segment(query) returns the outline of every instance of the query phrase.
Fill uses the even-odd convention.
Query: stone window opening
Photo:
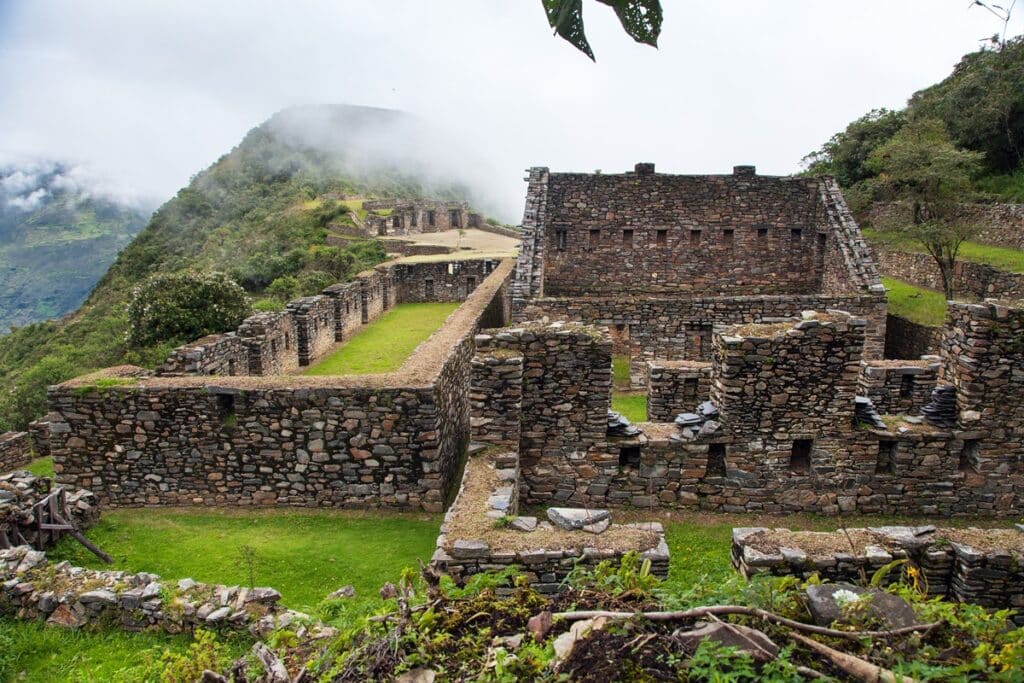
[[[897,442],[890,440],[879,440],[875,471],[875,475],[895,475],[895,466]]]
[[[218,394],[216,397],[217,410],[218,418],[224,426],[234,427],[236,422],[235,409],[235,396],[232,394]]]
[[[706,468],[705,477],[725,477],[727,474],[726,457],[726,444],[722,443],[713,443],[708,445],[708,454]]]
[[[289,350],[290,348],[290,334],[286,333],[285,332],[284,339],[284,346],[285,350]]]
[[[980,440],[974,439],[965,440],[960,454],[958,468],[958,472],[978,471],[980,458]]]
[[[270,342],[271,350],[272,354],[276,354],[278,350],[277,345],[277,340],[275,339],[271,339]]]
[[[451,228],[462,228],[461,215],[459,210],[452,210],[449,212],[450,224]]]
[[[660,229],[656,231],[656,242],[657,246],[667,246],[667,237],[668,231],[665,229]]]
[[[623,232],[623,246],[626,248],[632,248],[633,242],[633,237],[634,231],[631,229],[624,229]]]
[[[760,239],[764,239],[768,237],[769,231],[767,227],[757,227],[757,237]]]
[[[410,227],[417,227],[418,223],[418,213],[414,210],[410,215]]]
[[[425,299],[432,300],[434,296],[434,280],[429,278],[424,280],[424,289]]]
[[[789,471],[794,474],[809,474],[811,467],[811,454],[813,443],[813,439],[797,439],[793,441],[791,451],[789,463]]]
[[[734,229],[724,229],[723,232],[723,242],[727,247],[731,248],[734,242]]]
[[[913,398],[914,392],[914,375],[904,374],[901,378],[899,394],[900,398],[905,399]]]
[[[791,241],[796,242],[800,242],[802,238],[802,229],[798,228],[791,228],[790,233]]]
[[[428,226],[433,227],[436,225],[436,212],[430,209],[427,213],[427,220]]]
[[[827,243],[827,234],[823,233],[817,233],[817,245],[819,252],[824,253]]]
[[[229,376],[236,376],[236,361],[233,359],[229,359],[228,364],[228,372]]]
[[[639,468],[641,459],[641,450],[639,446],[628,446],[620,448],[618,462],[620,470],[627,468]]]
[[[396,215],[392,217],[392,227],[395,228],[399,228],[400,226],[400,217]]]
[[[691,229],[690,232],[689,239],[691,246],[695,246],[700,244],[701,238],[701,230],[697,229]]]
[[[568,235],[566,229],[561,229],[556,231],[557,241],[557,247],[559,251],[565,251],[567,248]]]
[[[476,278],[471,276],[466,278],[466,296],[468,296],[475,290],[476,286]]]
[[[698,380],[695,378],[686,378],[683,384],[683,388],[682,392],[683,398],[690,399],[694,399],[697,397],[698,389]]]
[[[589,232],[589,247],[595,247],[599,246],[600,236],[600,229],[590,229]]]

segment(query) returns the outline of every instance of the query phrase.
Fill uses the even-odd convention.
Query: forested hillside
[[[873,200],[888,199],[886,183],[882,182],[879,160],[874,153],[909,124],[928,120],[940,123],[949,139],[957,148],[979,153],[981,157],[980,169],[973,179],[978,200],[1024,201],[1024,48],[1024,36],[965,55],[948,78],[912,95],[903,110],[873,110],[853,122],[805,159],[808,174],[830,174],[836,176],[854,210],[863,210]]]
[[[117,254],[144,225],[148,211],[99,193],[89,187],[79,168],[53,162],[35,161],[0,166],[0,335],[11,327],[58,317],[76,309],[113,261]]]
[[[129,347],[126,305],[133,289],[151,275],[189,269],[226,271],[265,307],[276,305],[265,293],[313,294],[328,281],[345,279],[383,259],[385,253],[376,241],[354,240],[344,248],[323,246],[329,224],[350,221],[344,197],[430,196],[465,198],[466,191],[393,152],[395,139],[409,140],[410,130],[404,115],[391,111],[339,105],[296,108],[283,111],[248,133],[237,147],[194,178],[156,212],[146,226],[118,257],[79,310],[66,320],[27,325],[0,339],[0,430],[18,428],[45,412],[45,386],[91,370],[120,363],[155,366],[173,346],[188,340],[174,338],[152,346]]]

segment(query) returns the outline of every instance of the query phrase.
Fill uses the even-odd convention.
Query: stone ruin
[[[480,226],[484,221],[479,214],[469,212],[469,205],[465,202],[451,201],[399,199],[395,200],[365,200],[362,208],[369,212],[363,220],[367,236],[385,237],[437,232]],[[378,210],[387,215],[377,215]]]

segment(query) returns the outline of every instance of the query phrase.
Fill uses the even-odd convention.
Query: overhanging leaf
[[[557,34],[581,51],[593,60],[595,59],[585,34],[582,13],[582,0],[541,0],[550,24]]]
[[[597,0],[603,4],[613,7],[624,29],[635,41],[656,47],[662,24],[663,12],[659,0]]]

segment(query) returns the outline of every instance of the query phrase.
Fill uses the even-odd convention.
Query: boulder
[[[356,593],[355,587],[351,585],[347,585],[331,593],[327,597],[327,599],[332,600],[355,597]]]
[[[684,631],[678,630],[673,633],[673,637],[687,652],[694,652],[702,641],[710,639],[726,646],[730,646],[750,654],[756,661],[765,662],[773,660],[777,656],[779,648],[767,635],[755,629],[735,624],[720,623],[705,624],[699,628]]]
[[[579,530],[586,526],[601,522],[610,518],[609,510],[578,508],[552,507],[547,510],[548,519],[561,529],[570,531]]]
[[[827,626],[844,618],[844,605],[855,600],[869,600],[868,614],[877,619],[888,628],[895,629],[918,624],[915,613],[908,602],[897,596],[874,588],[866,589],[847,583],[812,585],[806,589],[808,610],[817,625]]]

